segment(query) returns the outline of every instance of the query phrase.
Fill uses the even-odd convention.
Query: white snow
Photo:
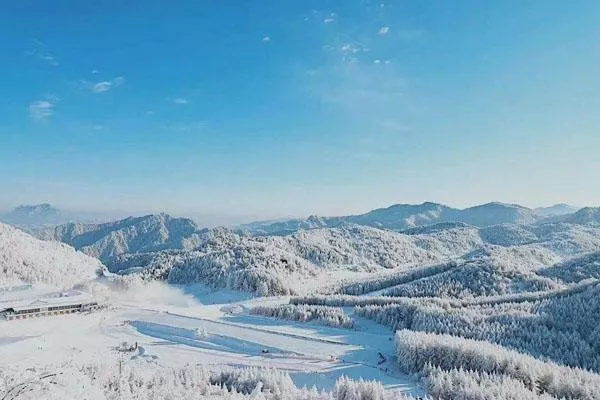
[[[365,321],[359,330],[340,329],[276,320],[250,315],[247,311],[254,305],[270,305],[287,303],[288,298],[257,298],[230,302],[232,293],[213,293],[228,302],[204,301],[212,296],[201,287],[174,287],[155,282],[146,287],[121,290],[107,282],[95,282],[86,288],[105,301],[106,308],[92,313],[0,322],[0,369],[48,371],[66,365],[83,366],[101,362],[117,365],[120,361],[139,370],[180,367],[184,365],[204,366],[212,370],[233,366],[240,367],[267,367],[289,372],[297,386],[316,386],[321,389],[332,390],[337,379],[343,375],[351,377],[380,380],[389,390],[423,395],[422,391],[413,379],[400,373],[392,361],[384,366],[377,364],[379,352],[394,358],[394,350],[391,331]],[[115,350],[122,342],[139,345],[135,353],[120,353]]]
[[[64,288],[70,287],[77,283],[95,278],[104,268],[100,261],[85,255],[62,243],[39,240],[28,234],[10,226],[0,223],[0,284],[10,284],[22,282],[33,283],[45,283]]]

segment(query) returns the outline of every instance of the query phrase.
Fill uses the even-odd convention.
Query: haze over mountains
[[[399,230],[438,223],[446,222],[461,223],[481,227],[505,223],[522,224],[530,224],[542,220],[546,217],[563,215],[574,212],[575,208],[567,205],[559,205],[547,208],[531,209],[517,205],[494,202],[463,209],[458,209],[431,202],[426,202],[418,205],[404,204],[398,204],[385,208],[377,209],[364,214],[338,217],[322,217],[314,216],[304,219],[294,219],[276,222],[260,222],[243,225],[240,229],[245,230],[253,234],[264,234],[269,235],[290,233],[303,229],[310,229],[326,227],[335,227],[345,224],[356,224],[385,229]]]
[[[241,225],[236,229],[254,234],[285,234],[301,229],[310,229],[322,227],[333,227],[349,223],[396,230],[442,222],[462,222],[476,226],[482,226],[503,223],[531,223],[547,217],[557,217],[575,212],[578,208],[565,204],[558,204],[553,206],[531,209],[517,205],[494,202],[461,210],[432,202],[427,202],[420,204],[397,204],[386,208],[376,209],[360,215],[338,216],[334,217],[312,216],[305,218],[296,218],[274,221],[259,221]],[[31,205],[21,205],[8,212],[0,213],[0,221],[30,231],[52,226],[70,223],[96,224],[100,222],[115,220],[117,216],[100,213],[85,213],[60,210],[47,203]],[[231,222],[224,226],[234,226]]]
[[[72,221],[60,211],[49,204],[45,203],[44,204],[32,205],[22,205],[15,208],[11,211],[6,213],[0,214],[0,221],[15,226],[30,229],[40,228],[44,226],[63,224]]]
[[[535,208],[534,210],[537,215],[541,217],[547,217],[558,216],[572,213],[576,212],[579,208],[563,203],[557,204],[552,206]]]
[[[461,227],[482,227],[505,224],[524,225],[539,224],[545,222],[570,222],[582,224],[594,224],[598,219],[592,208],[586,209],[570,214],[565,213],[572,207],[561,205],[552,207],[552,217],[543,217],[533,210],[521,206],[499,203],[490,203],[461,210],[430,202],[417,205],[399,204],[358,215],[335,217],[320,217],[314,216],[304,219],[293,219],[276,222],[258,222],[244,225],[231,229],[236,233],[244,235],[259,236],[263,235],[272,236],[285,235],[307,230],[357,225],[415,234]],[[187,250],[196,247],[208,229],[200,229],[193,220],[186,218],[176,218],[163,213],[137,217],[130,217],[122,220],[100,224],[89,224],[73,222],[38,229],[37,235],[41,238],[62,241],[101,259],[107,259],[126,253],[135,253],[173,249]],[[60,215],[57,211],[45,205],[39,206],[53,215]]]
[[[81,212],[66,210],[61,210],[47,203],[43,203],[32,205],[20,205],[9,211],[5,212],[0,212],[0,221],[10,225],[15,226],[27,231],[32,232],[42,228],[71,222],[86,223],[96,223],[102,221],[107,221],[122,217],[123,213]]]

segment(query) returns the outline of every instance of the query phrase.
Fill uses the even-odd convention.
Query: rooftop
[[[93,302],[94,300],[90,294],[76,290],[60,291],[52,291],[47,288],[33,288],[29,290],[14,292],[0,292],[0,310],[11,308],[16,310],[21,309],[26,309],[32,307],[36,308],[70,304],[84,304]]]

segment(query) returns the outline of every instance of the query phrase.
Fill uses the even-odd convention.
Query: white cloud
[[[189,101],[187,99],[183,98],[175,98],[171,101],[176,104],[183,105],[189,104]]]
[[[347,43],[343,45],[339,48],[342,53],[350,53],[354,54],[362,52],[368,52],[369,50],[368,48],[357,42],[353,42],[355,43]]]
[[[400,71],[392,67],[386,58],[365,57],[369,53],[368,42],[348,41],[331,45],[327,44],[323,48],[329,58],[323,65],[305,70],[305,80],[301,85],[313,95],[326,103],[334,104],[350,110],[369,110],[368,114],[384,119],[389,118],[389,115],[394,115],[404,102],[404,94],[406,90],[407,83]],[[388,64],[385,68],[381,68],[384,64]]]
[[[326,24],[329,24],[334,22],[335,20],[334,18],[328,17],[330,18],[326,18],[322,21]]]
[[[32,119],[39,121],[45,121],[53,116],[55,107],[58,99],[54,97],[48,97],[41,100],[37,100],[33,102],[29,105],[29,114]]]
[[[40,55],[39,58],[44,61],[48,62],[49,64],[54,66],[58,66],[58,63],[55,57],[50,55]]]
[[[110,90],[121,85],[125,82],[125,77],[120,76],[108,81],[102,81],[94,83],[89,83],[85,82],[85,83],[93,93],[102,93]]]
[[[271,40],[270,36],[264,36],[262,40],[264,42],[270,42]]]
[[[390,32],[390,28],[388,26],[384,26],[380,28],[378,32],[378,35],[386,35]]]
[[[93,84],[91,90],[95,93],[99,93],[107,91],[111,89],[112,85],[112,83],[107,81],[104,81]]]
[[[105,127],[104,126],[100,124],[96,124],[91,127],[95,130],[101,130]]]

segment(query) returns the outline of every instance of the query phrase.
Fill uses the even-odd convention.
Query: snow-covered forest
[[[463,298],[557,289],[575,281],[557,274],[561,265],[589,253],[600,251],[600,227],[593,217],[564,217],[562,221],[528,220],[528,224],[503,221],[500,225],[478,227],[462,223],[440,223],[401,230],[376,229],[372,224],[341,223],[331,227],[311,225],[286,235],[257,235],[246,229],[245,234],[224,228],[199,229],[193,221],[161,214],[98,225],[69,224],[39,231],[39,237],[63,241],[92,256],[100,258],[112,272],[141,274],[147,279],[160,279],[177,284],[200,282],[218,288],[248,291],[261,295],[293,295],[314,292],[316,282],[320,292],[358,295],[380,290],[391,296],[450,297]]]
[[[42,372],[28,371],[23,374],[14,375],[0,371],[0,397],[6,400],[30,400],[37,399],[54,400],[77,399],[100,400],[184,400],[207,399],[240,400],[246,399],[263,400],[412,400],[412,397],[400,395],[388,396],[379,382],[364,380],[354,380],[344,377],[339,379],[332,391],[320,391],[315,388],[297,387],[287,373],[271,369],[248,368],[244,369],[227,368],[214,370],[189,365],[178,368],[159,368],[151,370],[134,366],[128,366],[120,369],[114,364],[95,364],[65,366]]]
[[[252,308],[251,313],[264,316],[295,321],[306,322],[313,321],[327,326],[345,328],[353,328],[355,325],[353,320],[339,307],[316,306],[287,304],[282,306],[259,306]]]
[[[0,285],[21,282],[51,284],[63,288],[68,288],[80,282],[97,277],[103,271],[104,267],[100,261],[76,251],[71,247],[61,243],[38,240],[22,231],[7,225],[0,223]]]
[[[93,332],[103,325],[100,338],[115,337],[115,325],[121,334],[163,340],[172,345],[223,353],[240,363],[239,353],[268,362],[284,357],[286,366],[300,359],[312,360],[299,366],[331,362],[377,373],[377,379],[412,379],[414,389],[420,384],[432,399],[600,399],[600,225],[594,209],[545,218],[524,209],[495,204],[490,207],[499,212],[498,222],[478,209],[467,211],[472,222],[444,220],[455,211],[440,208],[417,215],[407,214],[401,223],[393,220],[404,208],[385,209],[347,219],[312,219],[269,226],[260,224],[236,229],[199,229],[192,221],[163,214],[96,225],[70,224],[37,230],[37,239],[12,227],[0,225],[1,283],[32,283],[64,288],[79,284],[105,299],[109,318],[120,318],[140,306],[143,319],[105,325],[100,318],[85,332]],[[275,370],[248,368],[232,369],[159,365],[145,347],[119,368],[89,364],[68,367],[77,384],[59,375],[39,381],[40,369],[26,372],[28,388],[59,396],[60,390],[81,390],[100,399],[215,398],[376,400],[412,397],[387,389],[394,384],[360,380],[360,373],[348,378],[336,375],[326,390],[300,387],[307,379]],[[4,371],[3,396],[23,377],[23,370]],[[338,346],[348,346],[365,354],[337,353]],[[197,297],[217,302],[214,307],[198,303]],[[499,224],[486,225],[492,219]]]
[[[426,378],[429,391],[433,396],[442,398],[487,399],[508,399],[527,398],[589,400],[600,398],[600,375],[577,368],[571,368],[544,361],[482,341],[478,341],[452,336],[401,330],[396,333],[396,343],[398,362],[404,370],[418,373]]]

